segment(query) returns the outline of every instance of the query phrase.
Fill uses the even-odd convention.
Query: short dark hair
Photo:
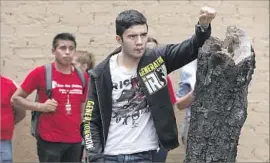
[[[61,40],[68,40],[73,42],[75,46],[76,49],[77,44],[75,38],[75,36],[70,33],[60,33],[56,35],[53,40],[52,47],[54,49],[56,49],[58,45],[58,41]]]
[[[148,37],[147,43],[150,42],[154,42],[157,46],[159,44],[157,40],[156,39],[152,37]]]
[[[123,34],[125,30],[129,28],[134,25],[146,25],[148,30],[147,18],[146,20],[146,18],[143,14],[136,10],[124,10],[126,11],[122,11],[117,17],[115,21],[116,27],[116,34],[121,37],[122,37]]]

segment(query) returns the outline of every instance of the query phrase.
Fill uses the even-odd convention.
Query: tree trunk
[[[198,60],[196,83],[194,92],[195,96],[195,100],[191,106],[191,113],[190,126],[188,135],[187,152],[184,162],[189,163],[216,162],[235,162],[237,154],[237,147],[241,129],[247,117],[247,103],[248,87],[255,68],[255,54],[250,41],[248,39],[244,31],[241,30],[234,26],[229,26],[226,33],[226,37],[224,41],[222,41],[217,38],[212,37],[208,39],[199,51]]]

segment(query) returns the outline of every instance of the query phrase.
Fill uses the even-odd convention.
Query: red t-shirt
[[[12,96],[16,90],[17,88],[13,81],[1,75],[1,140],[11,140],[13,135],[14,125],[14,111],[11,104],[11,100],[10,102]]]
[[[177,100],[176,97],[176,95],[175,95],[173,87],[172,82],[169,76],[167,76],[167,83],[169,91],[172,104],[175,104]]]
[[[52,98],[58,102],[58,106],[55,112],[49,113],[43,113],[40,115],[38,129],[41,138],[47,141],[52,142],[75,143],[81,142],[80,130],[81,114],[81,103],[85,102],[86,98],[88,83],[88,77],[86,72],[85,75],[86,86],[84,90],[83,89],[82,83],[78,75],[74,69],[71,74],[64,74],[56,70],[54,63],[53,62],[52,71]],[[26,92],[30,94],[33,91],[37,89],[39,97],[39,102],[44,103],[48,98],[45,92],[45,85],[46,87],[45,78],[45,70],[44,66],[40,66],[31,71],[22,83],[21,88]],[[71,114],[67,114],[66,106],[69,94],[69,98],[72,110],[71,109]]]

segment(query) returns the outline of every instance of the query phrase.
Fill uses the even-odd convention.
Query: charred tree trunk
[[[194,89],[195,100],[191,107],[191,116],[188,137],[187,152],[184,163],[220,162],[235,162],[237,154],[237,147],[241,129],[247,117],[247,102],[248,86],[255,68],[255,55],[251,43],[244,32],[236,27],[231,26],[227,28],[226,37],[224,41],[222,41],[217,38],[212,37],[208,39],[199,51],[197,72],[195,90]]]

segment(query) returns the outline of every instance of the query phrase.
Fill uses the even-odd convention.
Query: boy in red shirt
[[[20,108],[35,111],[42,112],[40,116],[37,130],[39,134],[37,138],[37,149],[40,162],[80,162],[80,152],[82,137],[81,139],[80,130],[81,114],[85,102],[88,84],[88,78],[86,73],[84,73],[86,86],[84,89],[83,84],[72,63],[73,57],[76,50],[76,44],[75,37],[68,33],[61,33],[56,35],[53,41],[52,54],[55,56],[55,60],[52,64],[52,99],[48,99],[46,92],[45,70],[44,66],[37,67],[30,72],[12,98],[12,103]],[[26,99],[26,97],[34,91],[36,89],[39,97],[39,102],[33,102]]]
[[[1,141],[0,146],[1,150],[0,157],[0,162],[12,162],[12,138],[14,129],[14,125],[18,123],[25,118],[25,111],[23,110],[18,109],[12,106],[10,101],[12,96],[16,90],[17,88],[16,84],[11,80],[1,75],[0,74],[1,78]]]

